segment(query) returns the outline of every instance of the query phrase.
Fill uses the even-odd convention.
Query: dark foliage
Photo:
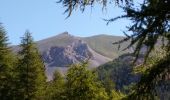
[[[117,5],[122,4],[126,3],[124,4],[128,5],[133,1],[131,0],[113,0],[115,1],[109,0],[111,1],[103,0],[60,0],[56,3],[62,3],[65,8],[66,6],[66,9],[64,13],[68,13],[68,14],[67,18],[71,16],[69,15],[71,15],[73,10],[79,8],[80,8],[80,9],[83,13],[87,5],[88,6],[93,7],[94,3],[96,2],[102,5],[104,9],[107,5],[109,1],[111,4],[111,2],[117,4]]]

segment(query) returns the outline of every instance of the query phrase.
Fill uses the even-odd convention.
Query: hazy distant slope
[[[138,74],[137,74],[133,72],[133,67],[132,63],[135,57],[133,54],[127,53],[129,54],[124,54],[120,56],[112,61],[106,63],[98,67],[97,66],[96,72],[98,73],[98,77],[102,82],[103,83],[109,79],[113,81],[115,83],[115,87],[116,89],[121,91],[121,92],[125,93],[129,92],[129,89],[127,87],[132,85],[132,84],[136,83],[140,80],[140,76],[142,75]],[[137,62],[135,63],[137,64],[141,64],[141,61],[143,61],[143,58],[139,58]]]
[[[130,43],[128,42],[123,43],[121,44],[121,48],[119,51],[118,49],[118,45],[113,45],[112,43],[120,40],[124,38],[124,37],[117,36],[107,35],[96,35],[98,36],[86,37],[82,39],[85,40],[90,47],[95,51],[100,54],[110,58],[115,58],[124,53],[130,52],[128,51],[130,50],[122,51],[122,48],[123,49]]]

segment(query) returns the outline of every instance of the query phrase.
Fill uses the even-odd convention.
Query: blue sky
[[[110,24],[107,26],[105,21],[101,20],[104,18],[108,19],[116,16],[122,14],[122,10],[118,9],[113,5],[109,5],[107,10],[102,12],[102,7],[98,5],[96,5],[91,9],[90,7],[86,9],[84,13],[81,13],[78,9],[72,13],[72,15],[67,19],[65,19],[67,15],[68,14],[63,14],[65,8],[63,8],[61,4],[58,4],[54,3],[58,0],[0,0],[0,22],[2,23],[6,30],[8,34],[9,38],[9,42],[12,44],[18,44],[20,41],[20,37],[22,37],[25,31],[28,30],[31,32],[35,40],[39,40],[44,39],[48,37],[54,36],[60,33],[67,31],[71,34],[76,36],[80,36],[84,37],[89,36],[100,34],[121,35],[123,35],[122,31],[125,30],[125,25],[128,25],[129,22],[126,20],[120,20]]]

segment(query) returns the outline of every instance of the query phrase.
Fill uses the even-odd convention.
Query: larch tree
[[[44,98],[45,93],[46,83],[45,69],[44,64],[34,42],[30,32],[28,31],[26,31],[24,37],[22,37],[22,40],[20,46],[21,49],[19,53],[20,59],[19,57],[18,70],[18,96],[18,100],[43,100]]]

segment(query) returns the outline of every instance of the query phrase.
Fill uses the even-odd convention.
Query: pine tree
[[[46,100],[65,100],[66,99],[65,90],[65,82],[64,78],[58,70],[57,69],[54,73],[53,78],[53,80],[49,82],[47,89],[46,96]]]
[[[19,52],[20,56],[18,67],[18,82],[19,87],[18,91],[19,97],[18,99],[23,100],[43,100],[45,92],[46,83],[45,70],[43,62],[35,45],[33,41],[33,39],[29,31],[27,31],[26,30],[25,35],[22,39],[20,47],[21,47],[21,51]]]
[[[87,68],[87,64],[85,63],[81,64],[78,64],[72,65],[67,74],[67,78],[66,76],[67,82],[67,91],[66,89],[67,96],[69,100],[106,100],[108,99],[107,92],[106,94],[105,90],[97,80],[95,73],[93,73],[89,70]]]
[[[14,56],[11,51],[9,47],[8,46],[8,42],[7,44],[8,38],[6,36],[6,32],[2,25],[0,23],[0,99],[3,100],[7,100],[13,98],[13,92],[12,94],[14,87],[13,81],[14,79],[13,74],[12,70],[13,72],[14,60]]]

